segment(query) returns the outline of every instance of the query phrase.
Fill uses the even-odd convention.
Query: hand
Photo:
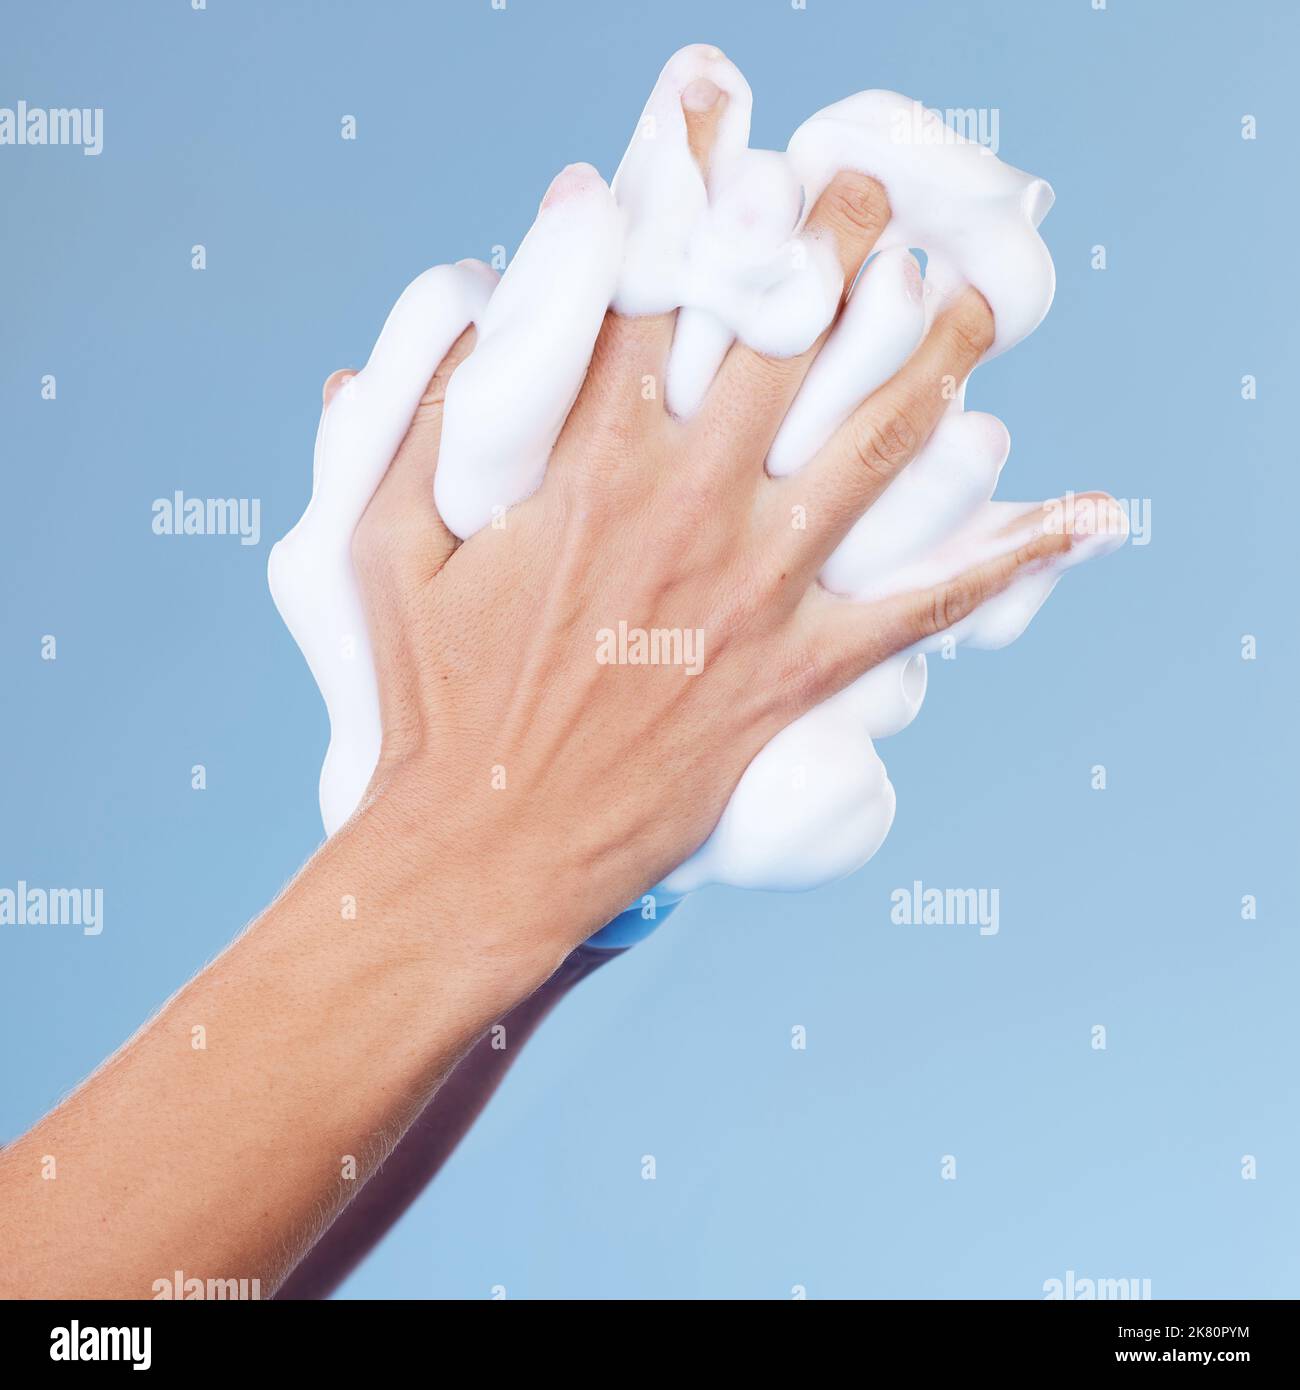
[[[1023,569],[1070,548],[1071,536],[1045,532],[1031,512],[993,560],[933,587],[864,605],[832,597],[815,576],[837,543],[923,445],[944,408],[943,379],[962,381],[994,338],[993,316],[978,292],[969,289],[946,309],[903,369],[855,412],[805,470],[776,481],[763,472],[767,450],[820,344],[797,358],[777,360],[735,345],[701,408],[688,422],[675,421],[643,381],[663,382],[673,317],[607,318],[586,377],[537,494],[461,545],[443,527],[432,504],[441,410],[449,376],[474,346],[467,333],[439,367],[398,452],[355,532],[353,551],[375,654],[385,737],[367,803],[396,806],[431,874],[455,864],[479,903],[486,953],[537,952],[553,964],[693,851],[709,833],[748,761],[779,729],[883,659],[956,623]],[[809,230],[833,240],[848,289],[890,215],[884,190],[863,175],[841,174],[809,215]],[[619,628],[675,634],[668,664],[607,664]],[[520,912],[520,896],[564,905],[564,911]],[[348,386],[338,374],[327,383],[327,403]],[[791,525],[796,508],[805,509],[806,529]]]
[[[983,566],[933,587],[863,605],[831,597],[815,578],[828,553],[920,448],[942,410],[944,376],[963,379],[993,337],[992,316],[974,291],[951,305],[904,367],[856,411],[806,469],[779,481],[764,474],[766,450],[816,351],[779,362],[735,346],[697,415],[681,424],[641,391],[645,375],[661,381],[672,329],[669,318],[609,319],[539,492],[460,546],[435,515],[432,485],[446,382],[472,345],[467,335],[440,366],[353,538],[377,672],[383,729],[381,756],[364,804],[267,911],[82,1086],[0,1156],[0,1212],[11,1252],[0,1285],[12,1295],[148,1296],[181,1268],[189,1277],[256,1277],[270,1293],[378,1166],[477,1038],[535,990],[585,938],[692,851],[708,834],[749,759],[781,727],[880,660],[958,621],[1022,569],[1068,549],[1072,541],[1027,513]],[[812,225],[835,242],[847,286],[888,218],[882,192],[868,180],[843,176],[818,200]],[[679,633],[678,664],[605,664],[598,635],[621,626]],[[58,1182],[40,1180],[44,1155],[58,1155]],[[255,1165],[257,1202],[248,1202],[250,1155],[273,1155]],[[430,1169],[417,1153],[407,1173],[416,1184]],[[790,525],[794,507],[806,509],[806,530]]]

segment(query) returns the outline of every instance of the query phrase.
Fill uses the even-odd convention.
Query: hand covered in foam
[[[443,268],[417,280],[392,314],[342,422],[321,421],[312,504],[273,561],[273,591],[325,694],[333,733],[320,788],[325,826],[332,832],[360,800],[379,752],[380,711],[347,548],[355,524],[442,354],[472,319],[479,327],[477,347],[450,380],[435,487],[438,510],[456,536],[471,536],[535,490],[584,379],[606,308],[648,316],[678,310],[666,377],[666,404],[682,422],[697,414],[733,363],[774,367],[763,386],[793,398],[767,453],[767,473],[786,482],[790,532],[852,509],[821,566],[825,588],[854,601],[941,590],[956,575],[1023,550],[1038,509],[989,501],[1010,444],[999,421],[962,410],[964,380],[977,357],[1009,347],[1038,323],[1052,298],[1052,263],[1034,227],[1052,201],[1047,184],[1003,165],[980,146],[935,135],[930,115],[894,93],[863,93],[820,112],[797,131],[786,155],[747,149],[750,93],[738,71],[714,50],[694,47],[674,56],[660,77],[610,192],[586,170],[561,175],[499,287],[483,267]],[[926,682],[923,649],[941,638],[937,629],[785,727],[751,760],[707,843],[662,881],[661,903],[712,881],[767,888],[806,888],[856,869],[882,842],[893,816],[894,794],[869,740],[901,729],[918,710]],[[1109,533],[1042,560],[972,612],[939,612],[955,639],[1000,646],[1023,630],[1066,564],[1124,539],[1121,513],[1101,511]],[[681,92],[702,81],[720,92],[709,114],[687,121]],[[959,308],[973,283],[993,310],[987,336]],[[845,189],[831,177],[844,168],[871,175],[879,200]],[[851,503],[823,484],[834,466],[857,470]],[[844,284],[872,248],[875,252],[830,332]],[[925,282],[907,247],[926,249]],[[354,661],[334,656],[351,638]]]

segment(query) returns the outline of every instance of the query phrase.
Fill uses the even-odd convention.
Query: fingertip
[[[323,409],[327,409],[332,401],[343,386],[357,374],[356,369],[339,369],[332,373],[325,381],[322,388],[322,403]]]
[[[577,196],[590,191],[597,185],[604,187],[604,181],[598,171],[589,163],[579,162],[568,165],[555,176],[541,202],[539,211],[546,211],[554,208]]]
[[[485,261],[477,258],[465,258],[455,263],[457,269],[462,270],[493,288],[500,278],[499,272]]]
[[[1073,523],[1071,527],[1071,548],[1075,558],[1081,560],[1105,554],[1125,544],[1130,535],[1130,524],[1126,509],[1110,494],[1098,491],[1073,495]]]

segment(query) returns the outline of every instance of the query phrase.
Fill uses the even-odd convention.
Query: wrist
[[[590,902],[577,882],[567,882],[563,865],[550,861],[539,844],[493,818],[468,814],[471,809],[438,792],[412,768],[401,768],[374,781],[361,810],[320,852],[333,865],[329,877],[341,888],[345,879],[357,877],[365,895],[365,917],[382,925],[392,944],[416,968],[443,982],[455,975],[491,1017],[508,1009],[550,978],[601,920],[587,924],[581,908]]]

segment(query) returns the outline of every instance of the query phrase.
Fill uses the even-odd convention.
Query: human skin
[[[501,1039],[481,1038],[444,1083],[390,1156],[282,1286],[277,1296],[283,1299],[327,1298],[387,1233],[439,1171],[501,1083],[526,1042],[565,995],[592,972],[624,952],[584,946],[577,949],[545,984],[504,1019]],[[690,150],[704,173],[707,169],[712,136],[727,99],[711,81],[701,78],[682,93]],[[352,373],[344,370],[329,377],[324,390],[326,404]],[[865,211],[872,217],[880,210],[873,193]],[[846,206],[844,213],[852,221],[854,212]]]
[[[762,460],[817,350],[779,361],[735,345],[697,416],[679,422],[642,391],[645,376],[662,383],[674,318],[606,318],[584,386],[557,442],[542,488],[494,527],[458,544],[434,510],[432,483],[446,380],[473,345],[468,332],[441,364],[354,536],[353,557],[366,606],[380,693],[383,739],[377,770],[358,811],[243,934],[64,1102],[0,1154],[0,1296],[150,1297],[159,1278],[259,1278],[264,1297],[274,1291],[412,1125],[459,1061],[494,1023],[535,993],[588,937],[694,851],[710,832],[749,760],[779,729],[883,659],[954,624],[1026,568],[1070,548],[1071,536],[1044,530],[1037,512],[1017,520],[1004,555],[937,586],[863,606],[825,593],[815,577],[832,548],[924,443],[944,407],[944,378],[964,379],[994,336],[988,305],[971,289],[944,311],[910,361],[855,413],[802,473],[773,481]],[[889,217],[884,190],[859,174],[840,175],[809,214],[812,234],[832,238],[848,287]],[[618,624],[705,631],[704,668],[600,665],[595,633]],[[595,173],[580,168],[563,174],[548,197]],[[328,393],[348,390],[346,373],[327,382]],[[692,143],[707,160],[707,125]]]
[[[624,951],[581,945],[541,987],[512,1010],[491,1033],[483,1035],[458,1064],[382,1166],[354,1198],[280,1288],[276,1296],[282,1300],[321,1299],[329,1296],[399,1219],[443,1166],[479,1115],[530,1037],[569,991],[598,968]]]

